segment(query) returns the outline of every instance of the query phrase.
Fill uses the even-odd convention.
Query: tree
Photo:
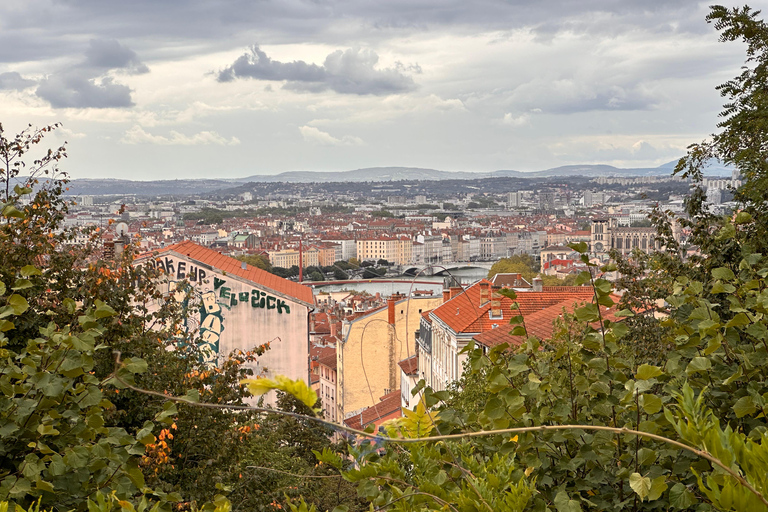
[[[534,258],[527,254],[515,255],[508,258],[504,258],[493,264],[488,274],[489,279],[499,273],[520,273],[525,280],[530,280],[535,276],[538,271],[538,265]]]
[[[263,255],[259,254],[253,255],[243,255],[235,257],[240,261],[243,261],[250,265],[269,272],[273,268],[268,258]]]
[[[49,150],[29,166],[23,157],[37,146],[45,135],[60,127],[59,123],[39,128],[32,128],[32,124],[11,138],[6,138],[2,124],[0,122],[0,183],[3,189],[1,199],[7,203],[11,200],[14,184],[25,185],[35,184],[40,177],[45,176],[52,178],[66,178],[64,174],[59,172],[57,165],[62,158],[66,158],[66,142],[56,150]],[[19,178],[22,171],[26,173],[25,177]]]
[[[706,269],[718,267],[723,261],[738,261],[742,253],[767,253],[768,239],[765,234],[768,229],[768,174],[768,131],[765,126],[768,115],[768,27],[763,20],[757,18],[759,11],[752,11],[748,6],[730,9],[715,5],[706,19],[720,31],[720,40],[724,42],[740,40],[746,43],[746,62],[741,74],[717,88],[726,101],[717,126],[722,130],[709,139],[689,147],[689,152],[677,165],[675,173],[692,178],[698,186],[686,203],[691,220],[682,222],[692,230],[691,242],[699,246],[711,259],[702,262]],[[704,171],[709,161],[714,158],[734,167],[742,177],[744,184],[735,191],[734,199],[741,205],[742,212],[737,226],[709,213],[704,201],[705,197],[701,185]],[[713,237],[712,233],[723,227],[728,227],[723,237]]]
[[[349,279],[349,275],[343,270],[339,268],[334,268],[333,272],[334,276],[334,279],[339,280],[347,280]]]

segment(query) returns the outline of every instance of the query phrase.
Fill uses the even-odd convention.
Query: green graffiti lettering
[[[290,306],[283,301],[278,299],[277,302],[277,309],[278,313],[282,314],[283,313],[283,309],[285,309],[286,313],[290,314]]]
[[[230,306],[234,306],[238,304],[237,296],[236,293],[232,293],[230,297]]]
[[[266,308],[269,309],[275,309],[276,307],[276,303],[275,305],[276,298],[272,296],[268,296],[266,302]]]
[[[227,282],[224,280],[214,276],[214,290],[218,289],[220,287]]]
[[[221,287],[220,296],[222,298],[229,300],[230,298],[230,288],[226,287]]]
[[[249,293],[247,292],[239,292],[238,297],[239,302],[243,303],[247,303],[249,300]]]
[[[255,289],[251,291],[251,306],[254,308],[259,308],[259,299],[260,293],[259,291]]]

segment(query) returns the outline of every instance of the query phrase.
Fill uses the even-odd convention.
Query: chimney
[[[541,278],[537,277],[532,280],[533,290],[535,292],[542,292],[543,290],[543,282]]]
[[[495,284],[492,289],[491,302],[491,317],[498,318],[502,316],[501,304],[501,300],[502,296],[497,292],[502,288]]]
[[[338,333],[338,324],[335,318],[334,318],[329,321],[330,330],[330,336],[332,337],[336,337]]]
[[[120,258],[122,255],[124,249],[125,243],[122,239],[118,238],[114,240],[114,254],[115,258]]]
[[[457,296],[462,291],[462,287],[460,286],[451,286],[450,289],[450,299],[451,299]]]
[[[397,300],[397,295],[391,295],[387,301],[388,307],[388,323],[393,326],[395,325],[395,304]]]
[[[451,293],[449,289],[445,289],[445,287],[442,291],[443,297],[443,303],[447,302],[451,297]]]
[[[316,323],[315,314],[311,314],[310,317],[310,333],[314,333],[316,330]]]
[[[489,293],[489,283],[484,280],[480,282],[480,307],[482,307],[490,301]]]

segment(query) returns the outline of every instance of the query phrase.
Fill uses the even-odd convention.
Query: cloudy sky
[[[744,59],[740,43],[718,43],[716,30],[705,22],[707,3],[660,0],[339,0],[27,0],[0,2],[0,120],[8,136],[25,126],[63,123],[50,145],[68,140],[70,158],[62,165],[74,177],[108,177],[138,179],[236,177],[296,170],[343,170],[381,166],[408,166],[467,171],[538,170],[568,164],[601,163],[624,167],[656,166],[682,156],[686,146],[713,132],[722,100],[713,87],[736,75]],[[768,0],[750,3],[755,8],[768,7]]]

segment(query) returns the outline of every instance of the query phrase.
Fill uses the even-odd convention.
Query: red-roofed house
[[[520,309],[511,310],[514,301],[495,292],[500,287],[493,287],[490,281],[484,279],[459,293],[451,293],[444,303],[430,312],[427,318],[422,318],[417,346],[419,377],[425,379],[426,384],[437,390],[445,389],[449,383],[460,379],[466,355],[459,352],[472,340],[480,337],[479,341],[498,340],[486,342],[491,346],[508,340],[506,334],[513,329],[509,323],[511,318],[521,314],[525,317],[527,327],[530,322],[535,322],[537,313],[556,306],[555,317],[566,306],[592,300],[594,291],[588,287],[560,287],[555,291],[528,291],[518,293],[515,301]],[[554,317],[548,318],[551,335],[551,321]]]
[[[184,241],[138,257],[137,264],[147,264],[161,269],[167,277],[166,286],[169,293],[175,293],[180,283],[188,283],[194,290],[194,304],[190,304],[187,326],[191,333],[198,333],[206,355],[206,361],[214,366],[234,350],[247,351],[269,342],[271,348],[251,366],[255,374],[270,377],[281,375],[309,382],[309,313],[315,308],[312,290],[304,285],[287,280],[189,241]]]

